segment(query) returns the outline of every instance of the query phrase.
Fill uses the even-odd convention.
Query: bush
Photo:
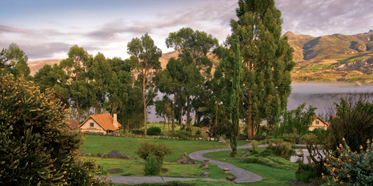
[[[328,171],[328,175],[322,177],[328,180],[329,184],[337,185],[371,185],[373,182],[373,171],[371,166],[373,165],[373,153],[372,151],[373,145],[368,139],[366,143],[368,148],[364,151],[362,145],[360,148],[360,153],[352,152],[347,144],[345,139],[343,138],[344,146],[340,145],[340,148],[337,148],[337,150],[340,155],[338,158],[332,156],[326,159],[326,163],[325,166]],[[332,184],[336,182],[338,184]]]
[[[285,141],[289,141],[293,143],[295,143],[299,138],[299,136],[297,134],[293,133],[285,133],[284,132],[283,137]]]
[[[294,152],[292,149],[292,144],[287,142],[283,142],[279,140],[274,144],[276,145],[268,144],[270,145],[266,148],[269,150],[272,150],[275,155],[279,156],[288,160],[289,160],[291,156]]]
[[[24,81],[20,78],[14,79],[11,74],[9,76],[2,74],[3,69],[0,68],[0,152],[0,179],[3,185],[60,185],[64,184],[69,185],[102,185],[106,184],[93,176],[99,171],[93,161],[82,162],[78,156],[79,148],[83,140],[81,133],[75,132],[69,133],[65,121],[68,114],[66,107],[60,100],[56,98],[54,92],[48,89],[42,94],[37,86],[32,82],[28,82]]]
[[[144,130],[142,129],[132,129],[131,132],[133,134],[140,135],[144,135]]]
[[[304,164],[302,159],[300,159],[296,162],[298,162],[298,168],[295,173],[296,182],[297,181],[301,181],[305,183],[308,183],[321,176],[321,172],[317,170],[315,163]]]
[[[252,147],[253,151],[256,151],[257,147],[259,143],[258,141],[254,140],[252,142]]]
[[[192,137],[198,136],[196,137],[201,137],[201,136],[203,133],[203,129],[199,127],[194,127],[194,125],[191,129],[191,133]]]
[[[178,131],[177,131],[171,134],[172,137],[179,137],[179,139],[187,139],[188,137],[192,137],[191,133],[190,131],[180,130]]]
[[[155,155],[158,158],[163,160],[163,159],[165,156],[173,153],[170,148],[161,143],[156,144],[146,141],[142,143],[141,142],[140,146],[135,153],[141,157],[142,159],[146,160],[147,157],[151,154]]]
[[[163,163],[153,154],[149,154],[151,155],[147,156],[146,161],[144,165],[144,170],[145,174],[143,175],[147,176],[158,175],[160,173],[162,166]]]
[[[147,134],[150,135],[160,135],[161,133],[161,129],[158,127],[151,127],[147,129]]]

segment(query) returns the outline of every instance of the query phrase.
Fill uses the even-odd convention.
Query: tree
[[[81,107],[88,107],[88,101],[87,96],[89,92],[88,89],[88,79],[87,75],[89,58],[91,57],[82,47],[75,45],[70,48],[68,54],[68,58],[61,61],[59,66],[65,73],[64,81],[63,85],[68,85],[66,86],[60,87],[64,91],[68,91],[70,96],[69,96],[71,100],[75,103],[75,106],[77,110],[77,118],[78,124],[80,121],[81,111]]]
[[[187,107],[187,127],[190,128],[191,119],[190,115],[191,113],[191,104],[192,100],[191,96],[194,96],[198,90],[198,87],[201,86],[205,78],[211,78],[212,61],[207,57],[207,53],[211,50],[218,45],[218,40],[211,35],[206,33],[202,31],[194,30],[190,28],[183,28],[176,32],[170,33],[166,40],[166,44],[168,48],[172,47],[179,52],[178,56],[182,63],[183,79],[178,80],[183,84],[182,94],[186,97]]]
[[[17,44],[13,43],[12,42],[7,50],[2,49],[3,57],[2,61],[3,61],[1,66],[3,66],[5,70],[5,72],[10,73],[11,73],[16,77],[20,77],[29,79],[30,70],[27,64],[28,58],[25,54],[23,50],[21,50]],[[5,62],[6,63],[8,64],[6,66]]]
[[[267,119],[269,124],[274,124],[278,110],[276,105],[278,100],[280,100],[281,106],[281,110],[286,110],[287,99],[291,92],[291,79],[290,72],[295,64],[292,60],[292,56],[293,50],[288,43],[286,36],[281,37],[282,25],[281,12],[275,6],[274,0],[239,0],[239,8],[236,9],[237,21],[231,19],[232,35],[227,40],[230,47],[234,48],[236,44],[235,37],[239,38],[241,53],[243,60],[243,65],[242,80],[244,96],[242,113],[248,127],[248,138],[254,137],[256,130],[263,119]]]
[[[150,36],[147,33],[140,38],[142,39],[136,38],[132,39],[127,45],[127,51],[129,55],[131,55],[130,59],[135,65],[138,72],[138,79],[141,79],[142,83],[142,88],[141,86],[143,102],[144,124],[145,130],[144,132],[147,136],[147,107],[150,101],[152,101],[155,96],[151,95],[147,100],[146,95],[146,90],[148,90],[148,93],[151,94],[153,90],[152,91],[153,84],[152,79],[158,72],[161,67],[159,59],[162,55],[162,51],[158,47],[154,45],[154,42]]]
[[[79,149],[82,143],[82,137],[80,133],[69,133],[65,122],[68,109],[59,99],[55,97],[52,90],[46,89],[43,94],[34,83],[29,81],[24,81],[22,77],[14,78],[12,74],[3,74],[4,69],[0,67],[0,140],[1,144],[0,149],[0,179],[2,184],[7,185],[106,185],[108,184],[94,177],[99,171],[93,161],[83,161],[78,157]]]
[[[230,112],[232,123],[232,133],[230,136],[230,142],[232,150],[230,154],[231,157],[234,157],[237,153],[237,140],[239,128],[239,124],[240,98],[240,85],[241,87],[240,81],[241,77],[240,72],[241,74],[242,59],[240,53],[239,41],[238,43],[237,41],[237,46],[236,50],[234,68],[234,72],[232,86],[233,94],[232,92],[231,99]]]
[[[170,59],[167,64],[165,69],[159,72],[157,76],[157,81],[156,85],[161,92],[166,94],[169,95],[173,94],[172,108],[172,112],[173,112],[171,121],[172,123],[172,131],[173,133],[175,129],[174,120],[175,122],[176,107],[177,99],[181,99],[182,81],[183,77],[182,66],[180,59],[170,58]]]

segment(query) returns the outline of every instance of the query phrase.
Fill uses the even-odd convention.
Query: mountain
[[[308,35],[301,35],[290,32],[285,34],[288,38],[288,42],[294,49],[293,60],[297,63],[292,73],[292,80],[301,82],[308,81],[342,81],[346,82],[357,81],[368,82],[373,81],[373,64],[363,62],[367,59],[373,58],[373,30],[370,31],[362,34],[350,35],[345,35],[337,34],[315,37]],[[62,60],[46,60],[44,61],[28,62],[32,76],[41,68],[46,64],[52,65],[61,61]],[[178,51],[173,51],[175,52],[164,53],[160,59],[162,68],[165,68],[169,59],[178,56]],[[354,62],[358,62],[360,65],[359,61],[362,61],[366,66],[360,69],[357,69],[350,65],[345,65]],[[217,60],[212,53],[207,54],[216,64]],[[339,68],[342,65],[346,66]]]

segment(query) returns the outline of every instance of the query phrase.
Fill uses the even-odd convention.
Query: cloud
[[[26,34],[30,34],[35,32],[28,30],[24,29],[20,29],[7,26],[3,25],[0,25],[0,33],[11,33]]]
[[[276,0],[276,7],[281,10],[284,22],[283,27],[283,31],[292,31],[298,34],[307,34],[315,36],[326,35],[330,35],[336,33],[346,34],[351,35],[367,31],[371,28],[373,28],[373,22],[371,21],[373,18],[373,3],[369,0],[330,0],[326,1],[304,0],[300,1],[288,0]]]

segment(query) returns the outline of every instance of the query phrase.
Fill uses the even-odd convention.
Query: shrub
[[[152,175],[158,175],[160,173],[162,166],[162,162],[153,154],[149,154],[151,155],[147,156],[145,164],[144,163],[144,168],[145,176]]]
[[[298,162],[298,168],[295,173],[295,177],[297,181],[301,181],[305,183],[308,183],[312,181],[316,178],[320,177],[321,173],[316,167],[315,163],[304,164],[302,159],[300,159],[296,162]]]
[[[285,133],[284,132],[283,137],[285,141],[289,141],[293,143],[295,143],[299,138],[299,136],[297,134],[293,133]]]
[[[343,139],[344,147],[341,143],[339,148],[336,149],[340,155],[338,158],[331,156],[328,159],[327,157],[325,166],[328,170],[328,174],[326,177],[324,174],[323,178],[328,180],[329,184],[338,185],[371,185],[373,182],[373,172],[372,168],[373,162],[373,153],[372,151],[373,145],[368,139],[366,143],[368,148],[364,151],[362,145],[360,148],[360,153],[352,152],[347,144],[345,139]]]
[[[140,146],[135,153],[141,157],[142,159],[146,160],[147,157],[151,154],[155,155],[158,158],[163,160],[163,159],[165,156],[173,153],[170,148],[161,143],[156,144],[146,141],[142,143],[141,142]]]
[[[150,135],[160,135],[161,133],[161,129],[158,127],[151,127],[147,129],[147,134]]]
[[[254,140],[252,142],[252,147],[253,151],[256,151],[257,147],[259,143],[258,141]]]
[[[194,127],[194,125],[191,129],[191,134],[193,137],[196,136],[201,137],[202,133],[203,133],[203,129],[199,127]]]
[[[83,141],[81,133],[75,132],[69,133],[65,121],[68,114],[66,107],[60,100],[55,97],[54,91],[47,89],[42,94],[37,86],[32,82],[23,81],[21,78],[14,79],[11,74],[9,76],[2,74],[3,69],[0,68],[0,155],[0,179],[3,185],[60,185],[64,184],[69,185],[102,185],[106,184],[93,176],[99,171],[93,161],[84,162],[78,158],[79,148]]]
[[[177,131],[171,134],[172,137],[179,137],[181,139],[187,139],[188,137],[192,137],[191,133],[190,131],[180,130],[178,131]]]
[[[140,135],[144,135],[144,130],[142,129],[132,129],[131,132],[133,134]]]
[[[292,149],[292,144],[287,142],[283,142],[279,140],[278,139],[275,145],[269,144],[267,148],[268,150],[272,150],[275,155],[279,156],[288,160],[289,160],[291,156],[294,152]]]

